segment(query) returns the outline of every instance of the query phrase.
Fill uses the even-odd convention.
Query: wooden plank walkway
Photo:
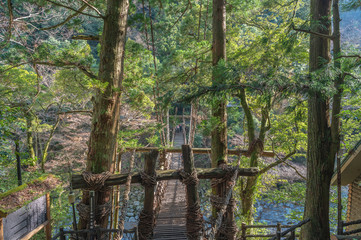
[[[186,231],[186,197],[185,186],[178,180],[169,180],[166,190],[163,202],[155,226],[153,239],[158,240],[187,240]],[[171,165],[171,169],[179,169],[183,168],[182,158],[180,153],[173,153],[172,158]],[[184,143],[183,134],[179,133],[175,135],[175,140],[174,147],[180,147]]]

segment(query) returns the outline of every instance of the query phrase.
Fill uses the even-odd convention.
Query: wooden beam
[[[157,150],[166,152],[171,153],[181,153],[183,149],[179,148],[167,148],[147,147],[141,147],[139,148],[126,148],[127,151],[131,151],[135,150],[137,152],[149,152],[153,150]],[[228,149],[227,152],[228,155],[247,155],[248,151],[247,150],[237,149]],[[192,148],[193,154],[210,154],[211,152],[211,148]],[[266,151],[261,154],[264,157],[273,157],[275,156],[274,152]]]
[[[170,117],[177,118],[183,118],[183,115],[170,115]],[[184,118],[191,118],[191,116],[189,115],[184,115]]]
[[[46,221],[45,222],[41,224],[36,228],[30,232],[25,236],[22,238],[20,239],[23,240],[28,240],[41,230],[43,228],[49,224],[50,224],[50,221],[48,220]]]
[[[198,179],[204,179],[221,178],[227,174],[227,171],[219,168],[196,168]],[[157,170],[156,175],[157,181],[177,179],[181,179],[180,178],[179,170]],[[105,182],[105,186],[109,186],[120,185],[125,184],[128,174],[112,174]],[[85,188],[87,186],[82,176],[82,175],[72,175],[72,183],[73,189]],[[238,171],[238,176],[256,176],[260,170],[258,168],[240,168]],[[132,183],[141,183],[141,177],[139,172],[134,172],[132,178]]]
[[[98,41],[100,40],[100,36],[96,35],[77,35],[70,37],[75,40],[87,40]]]
[[[331,240],[344,240],[342,239],[354,240],[361,239],[361,236],[353,236],[337,235],[333,235],[332,237],[331,235]]]

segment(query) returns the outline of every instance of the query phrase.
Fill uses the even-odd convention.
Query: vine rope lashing
[[[150,187],[155,186],[157,184],[156,175],[149,175],[143,171],[140,172],[140,173],[142,181],[141,183],[143,186]]]
[[[105,191],[109,190],[109,187],[105,187],[105,181],[110,177],[111,173],[109,171],[98,174],[94,174],[90,172],[83,172],[82,174],[83,178],[86,183],[87,187],[83,189],[91,191],[92,190],[98,192]],[[95,219],[103,219],[109,215],[111,211],[112,207],[112,203],[109,201],[101,205],[97,205],[95,208]],[[90,206],[85,204],[86,203],[79,203],[76,207],[79,213],[80,218],[88,222],[89,222],[90,218]]]

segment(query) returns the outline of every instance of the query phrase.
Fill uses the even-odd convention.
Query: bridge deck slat
[[[164,199],[159,213],[154,231],[153,240],[187,240],[186,225],[186,215],[185,217],[186,209],[186,194],[184,185],[178,180],[169,180],[168,183]],[[181,158],[180,153],[173,153],[172,160],[171,169],[178,169],[182,168]],[[175,137],[175,146],[181,146],[183,143],[183,135],[178,133]]]

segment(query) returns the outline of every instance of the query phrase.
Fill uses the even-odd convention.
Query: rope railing
[[[218,209],[217,215],[210,232],[208,236],[207,235],[208,240],[212,240],[215,239],[217,233],[220,229],[222,225],[222,223],[223,217],[226,211],[231,199],[234,186],[235,186],[236,180],[238,176],[238,165],[236,168],[228,167],[228,171],[233,173],[232,174],[229,180],[225,197],[221,203],[216,206],[219,210]],[[212,197],[215,198],[217,197]],[[214,200],[213,203],[215,202]]]
[[[118,229],[121,230],[122,230],[119,235],[119,233],[114,235],[114,239],[122,239],[123,237],[124,224],[126,215],[126,212],[128,208],[129,199],[129,195],[131,188],[132,170],[134,166],[135,156],[135,151],[133,151],[131,157],[129,166],[129,170],[126,184],[126,188],[124,191],[123,195],[123,199],[120,217],[118,225]]]
[[[155,216],[158,216],[162,203],[167,186],[167,181],[162,181],[158,182],[155,194],[154,203],[154,208]],[[160,153],[159,164],[159,169],[162,170],[168,170],[170,162],[171,154],[170,154],[163,151]]]

